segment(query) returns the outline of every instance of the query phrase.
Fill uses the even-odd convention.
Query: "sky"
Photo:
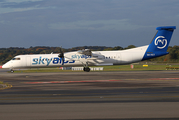
[[[57,47],[70,48],[80,46],[102,46],[113,47],[117,46],[126,47],[130,45],[141,46],[149,44],[157,31],[156,32],[156,27],[163,26],[176,26],[178,29],[179,23],[179,0],[0,0],[0,48],[19,47],[30,48],[28,47],[42,46]],[[172,40],[169,46],[179,45],[179,31],[177,28],[173,33]]]

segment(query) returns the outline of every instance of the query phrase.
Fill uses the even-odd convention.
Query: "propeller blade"
[[[61,60],[63,66],[64,62],[64,53],[61,45],[60,50],[60,54],[58,56],[62,61]]]

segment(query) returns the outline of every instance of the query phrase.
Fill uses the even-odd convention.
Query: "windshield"
[[[14,58],[11,60],[20,60],[20,58]]]

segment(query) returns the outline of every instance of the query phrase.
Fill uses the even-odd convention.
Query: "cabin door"
[[[118,53],[116,55],[116,63],[121,63],[121,55],[122,54]]]
[[[30,58],[32,57],[27,57],[26,62],[26,66],[28,67],[29,66],[30,68],[31,64],[31,62]]]

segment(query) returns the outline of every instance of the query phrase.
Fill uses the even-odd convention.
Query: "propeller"
[[[60,50],[60,55],[59,53],[58,57],[61,58],[62,62],[62,66],[64,63],[64,53],[61,45]]]

